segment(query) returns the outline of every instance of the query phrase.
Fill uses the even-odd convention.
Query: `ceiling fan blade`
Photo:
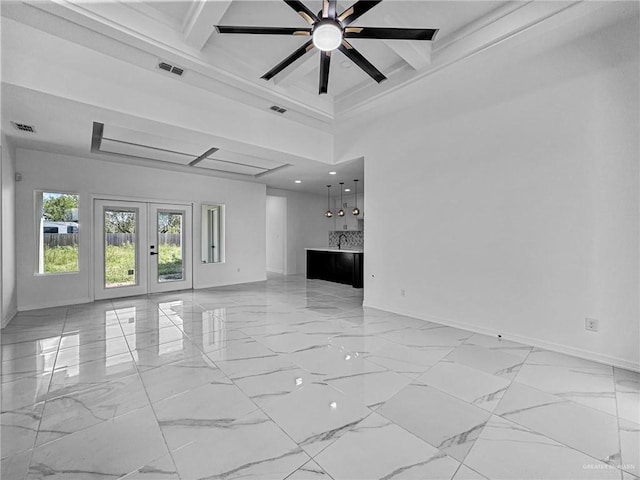
[[[359,0],[354,4],[346,10],[339,15],[338,18],[345,27],[377,5],[383,0]]]
[[[320,75],[319,94],[326,94],[328,91],[328,86],[330,65],[331,51],[321,51],[320,60]]]
[[[336,1],[338,0],[323,0],[323,5],[322,14],[323,18],[327,18],[334,19],[336,18]]]
[[[309,36],[311,33],[311,28],[301,28],[277,27],[265,27],[243,26],[216,26],[218,33],[227,34],[227,33],[234,34],[250,34],[273,35],[292,35]]]
[[[433,40],[439,29],[398,28],[359,27],[346,27],[344,34],[344,38],[357,38],[399,40]]]
[[[302,46],[293,52],[293,53],[278,64],[268,72],[264,74],[261,78],[269,80],[279,73],[294,62],[303,56],[314,47],[311,39]]]
[[[350,44],[344,39],[342,45],[339,46],[339,50],[357,65],[377,82],[379,83],[386,80],[386,76],[383,74]]]
[[[297,12],[307,23],[312,24],[318,21],[318,17],[308,8],[300,1],[296,0],[284,0],[284,2]]]

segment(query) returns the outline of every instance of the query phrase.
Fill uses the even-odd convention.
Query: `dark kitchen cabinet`
[[[323,250],[307,250],[307,279],[319,279],[351,285],[356,288],[363,288],[363,252],[357,252],[331,251]]]

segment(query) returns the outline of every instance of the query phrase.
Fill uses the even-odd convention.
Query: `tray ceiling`
[[[107,125],[97,122],[93,122],[91,152],[177,164],[182,166],[247,176],[257,178],[290,165],[286,163],[248,155],[209,145],[203,144],[197,145],[164,136],[158,136],[147,133],[112,125]]]

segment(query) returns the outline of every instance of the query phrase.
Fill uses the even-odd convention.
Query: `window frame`
[[[71,191],[39,188],[34,190],[34,223],[35,229],[34,236],[35,240],[34,271],[34,276],[39,277],[48,277],[62,275],[77,275],[81,272],[80,239],[80,234],[83,232],[80,224],[80,214],[81,208],[80,193]],[[44,259],[44,214],[43,207],[45,194],[66,195],[71,195],[76,196],[78,205],[77,210],[77,222],[72,222],[77,224],[77,231],[75,232],[78,236],[77,246],[78,250],[77,255],[77,269],[73,271],[59,272],[48,272],[44,271],[46,267]],[[62,232],[65,234],[69,232]]]

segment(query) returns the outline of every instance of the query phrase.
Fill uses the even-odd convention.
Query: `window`
[[[225,263],[225,257],[224,233],[225,225],[225,208],[223,204],[211,204],[207,205],[202,205],[202,238],[201,242],[202,248],[202,263]]]
[[[79,239],[78,218],[78,195],[74,194],[55,192],[42,192],[36,192],[37,217],[38,223],[37,231],[38,237],[38,266],[37,273],[42,274],[50,274],[78,272],[78,243]]]

